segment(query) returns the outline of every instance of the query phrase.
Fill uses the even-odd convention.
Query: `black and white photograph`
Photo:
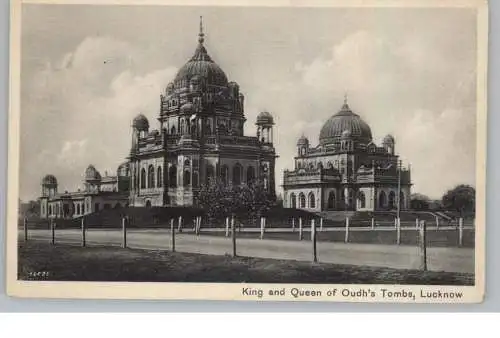
[[[487,2],[479,0],[459,1],[314,1],[297,5],[200,2],[185,4],[170,1],[75,3],[12,0],[11,105],[9,124],[8,292],[15,297],[264,300],[367,302],[481,302],[484,291]]]

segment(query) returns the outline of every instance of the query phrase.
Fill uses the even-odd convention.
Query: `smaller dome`
[[[44,185],[57,185],[57,180],[55,176],[50,174],[48,175],[47,175],[43,178],[42,183]]]
[[[302,135],[297,142],[297,146],[306,145],[310,144],[309,143],[309,140],[303,135]]]
[[[101,180],[101,175],[93,165],[89,165],[85,171],[85,180],[88,181],[97,180]]]
[[[191,113],[193,110],[193,104],[189,102],[184,104],[183,104],[180,109],[181,113]]]
[[[383,144],[392,143],[396,142],[395,141],[394,137],[391,135],[389,134],[385,136],[383,140]]]
[[[124,162],[118,166],[117,171],[117,176],[122,177],[130,176],[129,175],[129,171],[130,169],[129,162]]]
[[[348,130],[344,130],[341,135],[341,138],[350,138],[352,135],[351,131],[347,129]]]
[[[138,130],[141,131],[147,131],[149,128],[149,122],[147,118],[142,114],[140,114],[136,116],[133,121],[133,127]]]
[[[274,124],[274,120],[272,116],[269,112],[265,111],[263,112],[262,112],[257,116],[257,120],[256,124]]]
[[[167,85],[166,90],[166,94],[171,94],[174,90],[174,84],[171,82]]]

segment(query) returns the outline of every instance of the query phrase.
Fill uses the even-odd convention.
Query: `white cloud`
[[[51,172],[57,176],[61,185],[70,191],[80,184],[83,172],[87,165],[92,164],[102,171],[106,170],[115,171],[118,164],[125,160],[130,146],[130,127],[132,118],[140,112],[152,120],[156,118],[159,107],[159,95],[177,69],[171,67],[155,70],[145,74],[135,74],[129,63],[130,56],[137,52],[127,43],[109,38],[94,37],[85,39],[73,52],[63,55],[54,68],[49,64],[34,75],[34,80],[23,104],[23,122],[22,159],[22,186],[31,191],[38,185],[41,176]],[[40,106],[45,108],[40,112]]]

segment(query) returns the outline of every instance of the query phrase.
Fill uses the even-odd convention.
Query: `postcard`
[[[180,1],[12,0],[11,5],[11,32],[7,242],[7,292],[10,296],[33,298],[226,300],[426,303],[479,303],[484,298],[488,8],[487,0],[435,1],[254,1]]]

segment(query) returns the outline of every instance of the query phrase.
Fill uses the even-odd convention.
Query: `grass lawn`
[[[329,264],[244,257],[217,256],[154,250],[125,249],[113,247],[80,247],[60,244],[53,246],[47,243],[33,241],[19,244],[18,276],[19,280],[31,280],[33,272],[45,272],[49,274],[42,280],[63,281],[104,281],[157,282],[236,282],[259,283],[296,283],[395,284],[448,285],[474,285],[474,274],[439,272],[424,272],[416,270],[401,270],[385,268]]]

